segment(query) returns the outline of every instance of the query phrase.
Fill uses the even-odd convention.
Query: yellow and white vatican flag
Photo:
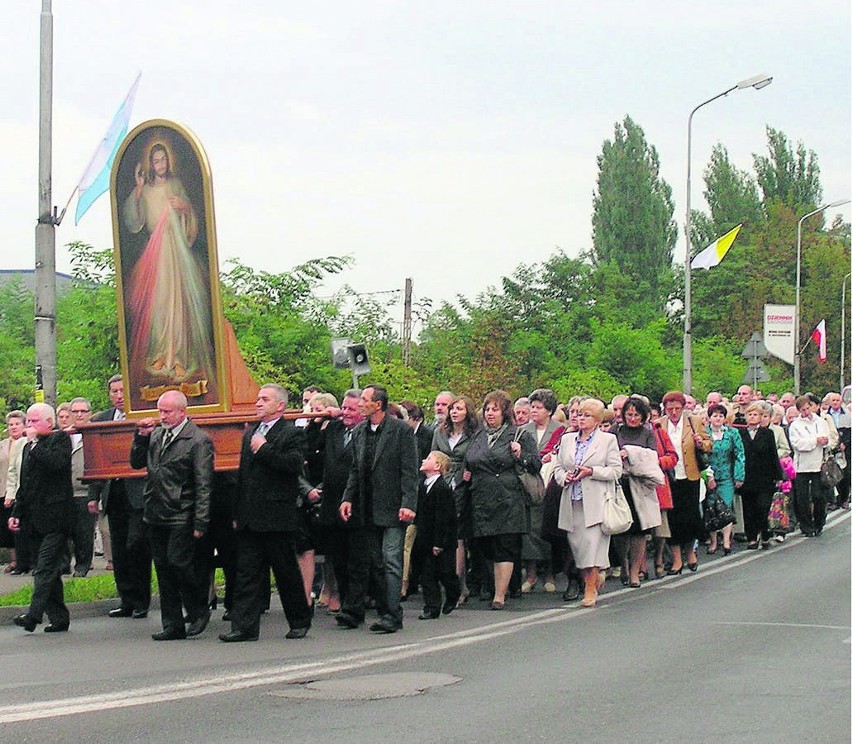
[[[708,269],[718,265],[725,256],[735,240],[742,226],[741,223],[724,235],[718,238],[692,259],[691,268],[696,269],[701,268]]]

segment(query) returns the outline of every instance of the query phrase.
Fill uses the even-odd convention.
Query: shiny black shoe
[[[350,629],[354,629],[360,626],[364,621],[347,612],[342,610],[335,618],[336,622],[339,627]]]
[[[562,596],[563,601],[568,602],[577,600],[580,595],[580,587],[579,582],[571,578],[565,591]]]
[[[671,568],[667,570],[666,575],[671,576],[681,575],[682,574],[683,566],[680,567],[680,568],[676,570],[672,569]]]
[[[108,611],[108,616],[112,618],[120,618],[131,617],[135,611],[132,608],[122,607],[117,607]]]
[[[148,614],[148,610],[133,610],[130,616],[134,619],[143,619],[147,618]]]
[[[39,622],[33,618],[26,614],[22,614],[13,618],[14,624],[22,628],[28,632],[33,633]]]
[[[285,639],[291,640],[294,639],[301,639],[305,638],[309,630],[309,626],[303,627],[291,628],[285,636]]]
[[[208,624],[211,616],[209,610],[200,617],[190,623],[186,629],[186,636],[191,637],[198,636],[204,631]]]
[[[226,609],[223,614],[222,619],[224,621],[230,621],[231,617],[230,611]]]
[[[394,621],[390,618],[383,617],[371,625],[369,629],[372,632],[380,634],[392,634],[402,629],[402,623]]]
[[[186,633],[181,630],[164,630],[160,632],[152,634],[152,639],[156,641],[161,641],[184,640],[186,637]]]
[[[456,608],[458,604],[458,598],[454,601],[448,600],[444,602],[441,611],[444,615],[448,615],[452,613]]]
[[[687,563],[687,568],[693,573],[697,571],[699,566],[699,564],[697,561],[693,563]]]
[[[47,633],[65,632],[69,630],[69,623],[50,623],[43,628],[44,632]]]
[[[228,643],[239,642],[250,642],[257,641],[260,635],[256,634],[250,634],[239,631],[232,631],[228,633],[220,634],[218,637],[220,641]]]
[[[429,610],[424,610],[418,617],[419,620],[439,619],[440,613]]]

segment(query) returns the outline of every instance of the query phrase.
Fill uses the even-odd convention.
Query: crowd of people
[[[0,546],[10,549],[10,573],[33,573],[33,603],[15,622],[31,633],[47,614],[46,632],[67,631],[71,619],[63,598],[62,573],[84,577],[91,568],[96,525],[109,542],[119,600],[110,617],[143,619],[149,613],[152,560],[158,579],[163,629],[152,637],[159,641],[183,639],[204,633],[217,601],[213,570],[221,565],[225,577],[224,608],[232,629],[218,637],[224,642],[257,641],[271,591],[271,570],[293,640],[307,636],[318,608],[333,615],[340,629],[358,629],[374,609],[373,633],[395,633],[403,628],[403,602],[420,600],[419,620],[435,620],[476,599],[497,611],[531,591],[555,594],[559,575],[566,588],[560,599],[593,608],[609,576],[639,590],[647,580],[698,571],[701,552],[730,554],[741,541],[747,550],[768,549],[798,528],[806,538],[822,534],[828,509],[849,508],[850,409],[839,393],[766,396],[743,384],[730,399],[711,391],[704,401],[670,390],[658,403],[636,393],[615,396],[610,402],[578,395],[561,404],[552,390],[542,388],[514,401],[502,390],[491,391],[480,404],[445,390],[436,395],[430,423],[420,405],[407,399],[394,404],[381,384],[346,391],[341,399],[313,387],[302,392],[302,412],[289,411],[287,391],[274,383],[261,386],[256,403],[257,422],[245,428],[237,473],[214,473],[212,441],[187,415],[188,400],[178,391],[166,391],[157,402],[158,417],[137,421],[129,462],[145,476],[82,484],[84,454],[78,425],[125,418],[123,380],[116,374],[108,383],[112,407],[93,417],[88,401],[79,397],[54,409],[42,403],[6,414],[7,436],[0,444],[0,470],[5,496]],[[624,525],[612,527],[612,508],[624,504]]]

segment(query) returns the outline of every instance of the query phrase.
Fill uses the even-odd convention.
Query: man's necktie
[[[162,442],[161,451],[165,451],[174,439],[174,434],[172,429],[166,429]]]
[[[344,443],[344,448],[348,448],[351,442],[352,437],[352,433],[351,429],[347,429],[344,434],[343,445]]]
[[[267,422],[262,422],[258,427],[255,433],[261,436],[265,436],[269,430],[270,426]]]

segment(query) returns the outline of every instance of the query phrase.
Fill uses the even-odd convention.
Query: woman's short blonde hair
[[[312,407],[316,403],[324,406],[327,408],[331,407],[338,408],[338,402],[334,395],[330,393],[319,392],[311,396],[309,403]]]
[[[595,418],[598,423],[602,422],[604,411],[606,407],[602,401],[594,398],[588,398],[579,403],[578,412],[586,412],[591,414]]]

